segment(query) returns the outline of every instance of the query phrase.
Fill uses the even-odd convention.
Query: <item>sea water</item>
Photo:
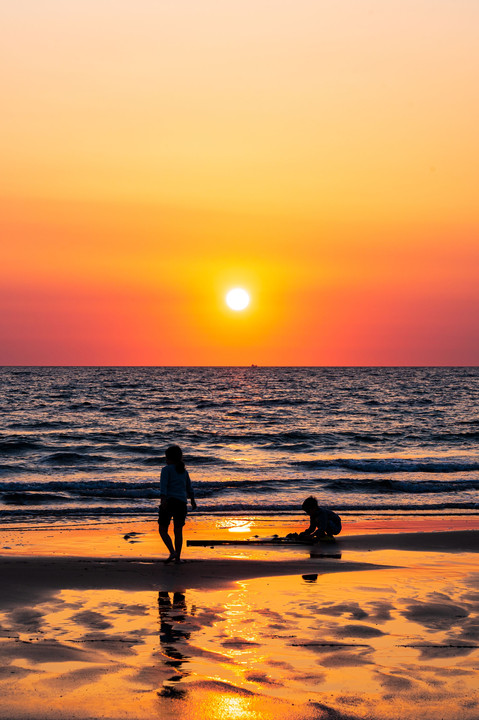
[[[152,517],[159,501],[159,478],[166,446],[180,443],[195,488],[200,514],[295,513],[309,494],[343,514],[474,514],[478,513],[479,465],[479,368],[326,368],[220,367],[183,368],[127,367],[36,368],[0,368],[0,508],[4,522],[50,522]]]

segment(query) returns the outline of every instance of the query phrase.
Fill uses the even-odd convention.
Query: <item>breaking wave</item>
[[[353,470],[360,472],[391,473],[405,472],[440,473],[471,472],[479,470],[479,462],[471,460],[444,460],[426,458],[422,459],[387,458],[383,459],[368,459],[334,458],[332,459],[302,460],[293,462],[294,465],[310,469],[317,470],[328,468],[335,468]]]

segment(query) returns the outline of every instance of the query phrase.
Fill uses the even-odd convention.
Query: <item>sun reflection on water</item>
[[[252,712],[251,705],[251,699],[247,698],[230,695],[222,695],[216,694],[212,697],[209,709],[211,714],[206,715],[205,717],[211,717],[220,718],[223,720],[242,720],[246,718],[251,719],[259,716],[257,712]]]

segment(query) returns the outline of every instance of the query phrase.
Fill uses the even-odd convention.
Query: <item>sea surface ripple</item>
[[[159,497],[159,476],[168,444],[181,443],[195,487],[201,513],[237,513],[294,512],[308,494],[315,494],[321,502],[345,513],[477,513],[479,481],[479,368],[157,368],[153,367],[49,368],[4,368],[0,368],[0,406],[3,420],[0,432],[0,508],[5,521],[145,516],[155,513]]]

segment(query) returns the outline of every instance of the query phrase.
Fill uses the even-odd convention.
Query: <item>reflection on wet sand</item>
[[[163,688],[157,692],[161,697],[180,698],[184,697],[186,690],[182,687],[178,687],[178,683],[189,674],[184,665],[188,663],[189,658],[184,653],[185,641],[189,640],[191,633],[183,626],[188,613],[185,593],[160,591],[158,595],[158,604],[160,627],[159,638],[165,665],[175,670],[175,674],[170,676],[163,683]],[[194,608],[190,614],[194,615]]]
[[[477,661],[479,650],[479,605],[477,555],[446,556],[441,554],[394,554],[388,553],[390,567],[358,572],[328,573],[326,560],[322,572],[244,580],[226,588],[181,591],[71,590],[42,595],[41,600],[5,606],[0,614],[0,718],[42,717],[46,720],[93,718],[151,720],[305,720],[322,718],[347,720],[417,720],[477,720],[479,709],[477,686]]]

